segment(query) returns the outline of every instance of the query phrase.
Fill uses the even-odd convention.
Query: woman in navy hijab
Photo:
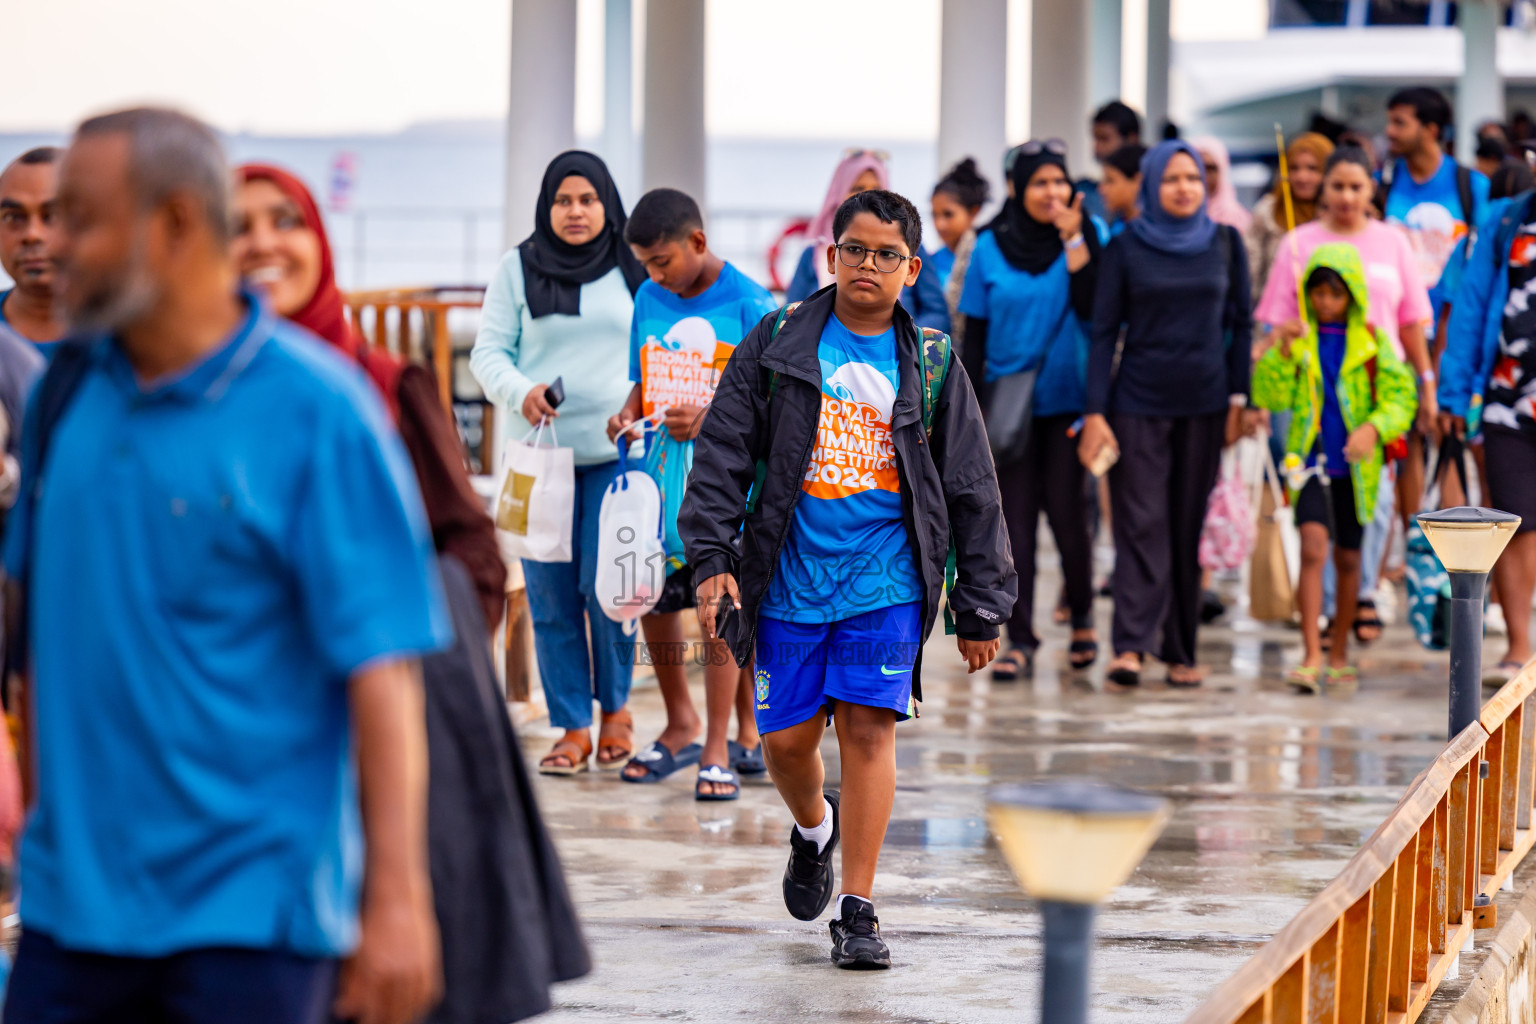
[[[1201,156],[1187,143],[1174,139],[1149,150],[1141,165],[1140,215],[1106,247],[1099,271],[1088,365],[1086,413],[1079,449],[1080,459],[1091,467],[1110,447],[1119,455],[1109,475],[1115,546],[1112,682],[1125,686],[1138,684],[1144,658],[1154,653],[1167,667],[1170,686],[1199,686],[1205,674],[1195,659],[1202,576],[1196,552],[1208,500],[1218,474],[1221,448],[1241,433],[1249,390],[1251,311],[1249,271],[1241,236],[1210,219]]]

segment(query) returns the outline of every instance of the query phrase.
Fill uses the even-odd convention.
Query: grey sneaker
[[[831,960],[836,966],[847,969],[868,970],[890,968],[890,950],[879,934],[879,923],[871,903],[858,898],[845,898],[843,915],[832,920],[829,927],[832,940]]]

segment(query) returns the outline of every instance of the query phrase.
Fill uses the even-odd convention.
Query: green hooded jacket
[[[1395,353],[1389,341],[1367,322],[1368,291],[1359,252],[1352,244],[1335,242],[1316,248],[1300,281],[1304,282],[1319,266],[1333,269],[1344,279],[1352,298],[1347,317],[1345,355],[1335,387],[1346,428],[1350,433],[1366,422],[1374,425],[1379,436],[1375,450],[1366,458],[1349,466],[1358,520],[1364,525],[1374,519],[1386,445],[1408,432],[1417,410],[1417,389],[1413,373]],[[1305,460],[1312,451],[1320,431],[1324,406],[1322,370],[1318,352],[1317,319],[1309,301],[1302,295],[1307,333],[1291,345],[1290,358],[1284,357],[1278,344],[1269,349],[1254,367],[1252,391],[1255,404],[1271,411],[1293,411],[1286,452]]]

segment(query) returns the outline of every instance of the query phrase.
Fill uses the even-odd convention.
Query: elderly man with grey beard
[[[21,497],[6,531],[4,561],[13,592],[24,595],[30,766],[35,797],[18,861],[23,926],[4,1021],[310,1024],[334,1015],[373,1024],[409,1024],[430,1009],[439,987],[439,957],[425,845],[425,743],[417,657],[452,640],[417,484],[379,401],[353,366],[240,290],[229,257],[229,173],[217,139],[204,125],[173,111],[136,108],[80,124],[60,170],[62,301],[75,335],[59,347],[29,406],[23,440]]]

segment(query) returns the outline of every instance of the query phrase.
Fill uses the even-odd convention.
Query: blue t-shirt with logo
[[[1470,225],[1481,224],[1486,215],[1489,199],[1489,180],[1476,170],[1470,172],[1473,210],[1465,210],[1457,185],[1457,163],[1448,156],[1443,156],[1438,171],[1422,184],[1413,179],[1404,160],[1399,159],[1395,165],[1385,207],[1386,221],[1400,225],[1406,232],[1416,257],[1421,276],[1429,292],[1437,324],[1442,304],[1454,297],[1449,287],[1460,279],[1457,272],[1445,273],[1454,256],[1458,261],[1465,259],[1465,246],[1458,255],[1458,245],[1468,234]]]
[[[1085,327],[1072,308],[1065,252],[1041,274],[1031,274],[1007,263],[990,229],[979,234],[966,275],[959,312],[988,321],[986,381],[1038,367],[1032,412],[1039,417],[1081,412],[1084,408],[1088,342]],[[1107,240],[1107,230],[1096,220],[1092,229],[1099,231],[1101,241]]]
[[[762,615],[803,624],[839,621],[874,610],[921,600],[924,595],[905,521],[890,424],[899,381],[895,327],[875,336],[860,336],[847,329],[835,316],[829,317],[817,348],[822,377],[822,401],[816,439],[786,542],[762,606]]]
[[[700,295],[685,299],[648,280],[635,294],[630,343],[630,379],[641,388],[642,415],[647,416],[673,405],[705,406],[711,401],[717,382],[737,344],[777,305],[767,290],[726,262],[716,280]],[[668,573],[685,564],[684,546],[675,524],[691,467],[694,441],[677,441],[662,429],[653,429],[647,434],[646,471],[656,480],[663,499],[663,545],[668,557]]]
[[[641,386],[644,416],[671,405],[707,405],[713,394],[715,384],[734,348],[766,314],[778,308],[769,292],[727,262],[716,281],[701,294],[687,300],[647,280],[635,294],[630,347],[630,379]]]

